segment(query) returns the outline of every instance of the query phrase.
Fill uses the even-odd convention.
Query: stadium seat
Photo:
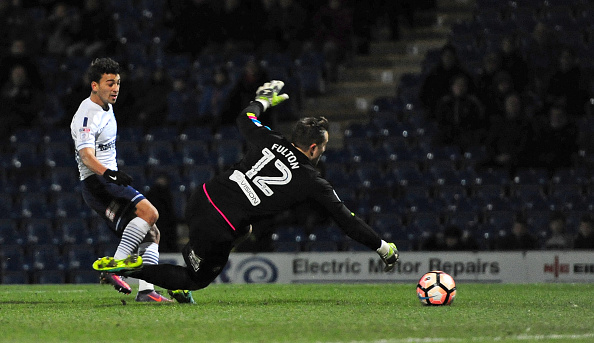
[[[215,150],[217,158],[217,163],[219,167],[219,170],[223,170],[227,168],[227,167],[236,163],[243,157],[243,143],[238,140],[221,140],[223,141],[218,141]]]
[[[206,182],[212,178],[215,174],[214,168],[210,165],[193,165],[187,169],[185,178],[187,186],[189,186],[191,190],[195,189],[202,186],[202,184]]]
[[[146,151],[148,159],[148,164],[153,165],[169,166],[174,165],[182,165],[183,160],[181,154],[175,151],[174,145],[171,141],[163,140],[154,140],[146,143]]]
[[[55,208],[55,216],[59,218],[88,218],[91,211],[89,207],[85,204],[80,192],[66,192],[59,192],[52,196],[51,204],[53,204],[53,208]]]
[[[49,170],[49,177],[50,187],[51,191],[58,192],[80,192],[81,184],[79,178],[79,174],[77,168],[73,167],[61,166],[63,167],[56,167]]]
[[[17,216],[15,212],[14,200],[12,195],[8,193],[0,193],[0,219],[7,219],[16,218]]]
[[[91,270],[70,270],[68,273],[68,279],[67,277],[69,283],[78,284],[96,284],[99,280],[99,273],[95,271]]]
[[[121,143],[129,143],[129,142],[137,144],[144,139],[144,128],[137,126],[126,126],[122,127],[118,127],[117,141],[116,145],[119,155]]]
[[[119,166],[143,166],[147,163],[148,157],[144,153],[140,151],[138,141],[123,141],[117,143],[117,160]]]
[[[302,250],[302,245],[307,240],[305,232],[303,228],[299,226],[279,226],[272,235],[272,242],[273,248],[275,252],[298,252]]]
[[[29,248],[29,258],[31,262],[31,266],[33,270],[42,270],[47,271],[60,270],[64,270],[66,266],[65,262],[61,255],[57,246],[55,245],[34,245]]]
[[[209,150],[209,146],[207,142],[201,141],[194,141],[186,140],[188,141],[183,141],[178,144],[178,150],[181,155],[184,165],[188,166],[195,165],[213,165],[216,161],[213,155]]]
[[[60,237],[56,237],[53,227],[52,222],[48,219],[26,219],[23,224],[23,228],[26,239],[26,244],[37,244],[44,245],[57,244],[61,243]]]
[[[66,167],[73,168],[76,166],[75,155],[73,149],[72,143],[66,142],[52,142],[44,144],[44,152],[45,164],[51,168],[60,167]]]
[[[2,284],[8,285],[13,284],[13,285],[20,284],[29,284],[29,273],[26,271],[12,271],[8,272],[5,272],[0,274],[0,280]]]
[[[308,236],[304,246],[305,251],[318,252],[338,251],[342,247],[345,235],[338,227],[333,225],[331,226],[325,226],[313,228]]]
[[[12,219],[0,219],[0,248],[5,245],[23,245],[26,241],[24,234],[18,229],[16,221]]]
[[[26,258],[24,248],[20,245],[2,245],[0,251],[0,255],[2,258],[0,261],[0,266],[3,272],[27,271],[30,267]]]
[[[150,127],[147,131],[145,135],[145,140],[148,142],[156,142],[160,141],[173,143],[177,141],[178,137],[178,128],[171,126],[153,126],[155,127]]]
[[[66,281],[66,275],[64,271],[60,270],[41,270],[33,272],[33,283],[40,284],[64,284]]]
[[[26,193],[21,195],[19,199],[17,204],[17,208],[23,218],[30,218],[47,219],[52,217],[53,213],[49,205],[49,203],[45,193],[38,193],[32,192],[30,193]]]
[[[95,253],[95,249],[93,245],[87,244],[80,244],[78,245],[73,245],[68,247],[65,252],[65,256],[67,263],[67,269],[71,271],[74,270],[87,270],[98,257]],[[97,275],[95,275],[95,280],[97,280]]]
[[[93,238],[89,229],[87,221],[83,218],[74,216],[75,217],[68,217],[60,220],[56,230],[58,235],[60,235],[63,243],[68,244],[93,244]]]
[[[181,133],[179,137],[181,142],[182,141],[202,142],[208,145],[213,139],[212,131],[210,127],[202,126],[189,126],[184,128]]]

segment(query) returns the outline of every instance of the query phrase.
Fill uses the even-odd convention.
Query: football
[[[440,305],[448,305],[452,303],[456,295],[456,287],[454,279],[448,274],[442,271],[430,271],[421,277],[417,285],[417,295],[422,304],[427,305],[439,306]]]

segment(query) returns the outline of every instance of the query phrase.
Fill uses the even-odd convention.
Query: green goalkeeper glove
[[[267,107],[275,106],[288,99],[290,95],[286,94],[278,94],[284,85],[284,82],[277,80],[272,81],[268,82],[258,88],[256,92],[256,101],[260,102],[263,106],[265,111],[269,108]]]

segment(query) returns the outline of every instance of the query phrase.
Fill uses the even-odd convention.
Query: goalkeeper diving
[[[309,202],[327,212],[347,236],[377,252],[385,265],[385,271],[391,271],[398,262],[399,255],[395,244],[386,242],[367,224],[344,205],[330,184],[315,168],[328,143],[329,123],[325,117],[305,117],[296,122],[288,139],[261,123],[258,118],[264,111],[290,98],[280,92],[285,83],[275,80],[258,87],[255,98],[235,119],[240,132],[249,145],[243,159],[231,168],[205,183],[192,194],[186,207],[186,219],[189,226],[189,242],[182,251],[186,266],[166,264],[152,265],[143,265],[140,257],[116,260],[112,257],[104,257],[93,263],[95,269],[144,280],[170,290],[197,290],[207,287],[222,271],[234,246],[251,234],[251,223],[261,217],[277,214],[300,203]],[[176,291],[183,296],[189,292]]]

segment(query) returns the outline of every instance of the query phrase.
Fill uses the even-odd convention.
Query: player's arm
[[[108,168],[107,168],[96,158],[95,153],[95,149],[88,147],[79,150],[79,155],[81,160],[83,164],[96,174],[103,175]]]
[[[382,240],[379,236],[370,226],[348,209],[338,197],[335,191],[327,181],[321,178],[317,178],[317,190],[314,194],[315,200],[323,206],[338,225],[347,235],[356,241],[361,243],[378,253],[386,265],[384,269],[386,271],[392,270],[398,261],[398,252],[394,243],[389,243]]]
[[[239,115],[237,119],[238,128],[244,137],[249,137],[252,130],[257,130],[261,128],[269,128],[262,125],[258,119],[259,115],[271,107],[275,106],[288,99],[290,95],[284,94],[278,94],[284,85],[283,81],[274,80],[269,82],[268,82],[258,88],[254,101],[247,106]]]
[[[84,147],[79,150],[79,155],[81,160],[83,164],[96,174],[101,175],[109,182],[124,186],[128,186],[132,181],[132,177],[124,172],[117,170],[111,170],[106,167],[96,158],[95,153],[95,149],[88,147]]]

